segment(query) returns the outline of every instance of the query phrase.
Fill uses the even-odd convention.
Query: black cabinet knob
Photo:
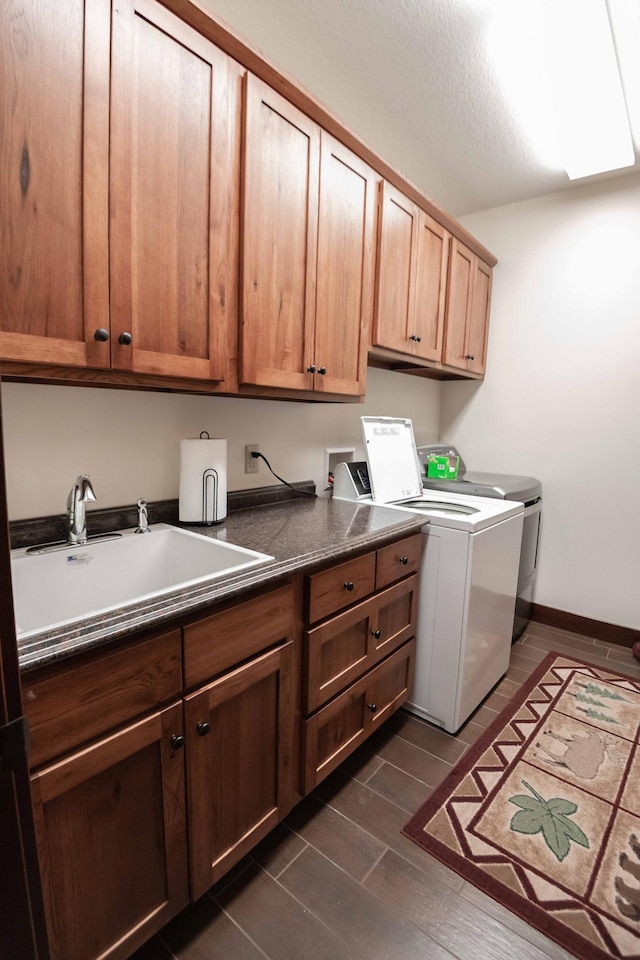
[[[408,563],[408,557],[406,556],[400,556],[399,559],[400,564],[405,565],[409,564]]]
[[[381,635],[381,631],[378,629],[371,631],[372,635],[375,639],[379,639]]]
[[[344,589],[350,592],[354,590],[354,585],[353,581],[348,581],[344,583]]]
[[[107,342],[109,339],[109,331],[104,328],[100,328],[95,331],[94,337],[97,341],[102,342]]]
[[[313,364],[307,367],[307,372],[312,373],[312,374],[316,372],[316,366]]]
[[[374,703],[368,703],[367,706],[371,713],[375,713],[377,709],[377,705]]]
[[[409,337],[409,338],[411,341],[415,341],[416,339],[416,335],[412,334]]]
[[[132,337],[131,333],[127,332],[122,332],[118,338],[118,342],[123,345],[130,345],[132,342]]]
[[[318,374],[322,375],[323,377],[326,373],[326,367],[322,366],[323,367],[318,368]]]
[[[473,361],[474,359],[475,361],[475,356],[473,355],[465,355],[465,359]]]
[[[183,735],[174,734],[170,739],[171,746],[174,750],[178,750],[183,748],[185,743],[185,739]]]
[[[209,734],[211,728],[209,723],[205,721],[201,721],[196,726],[196,730],[199,736],[203,737]]]
[[[415,338],[416,342],[421,342],[421,336],[416,336]]]

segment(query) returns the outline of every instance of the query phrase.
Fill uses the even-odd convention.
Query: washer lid
[[[366,417],[361,417],[362,428],[371,488],[372,500],[378,503],[390,503],[422,497],[423,490],[420,464],[418,458],[411,419],[385,417]]]

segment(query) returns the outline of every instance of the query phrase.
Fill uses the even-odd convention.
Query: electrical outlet
[[[259,470],[259,459],[251,457],[252,451],[258,452],[260,447],[256,444],[254,445],[245,445],[245,474],[256,474]]]

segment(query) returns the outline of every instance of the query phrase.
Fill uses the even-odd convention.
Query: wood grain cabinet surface
[[[190,379],[224,380],[227,368],[226,301],[227,297],[226,250],[232,212],[227,201],[235,171],[229,164],[227,115],[241,69],[215,46],[154,0],[118,0],[113,13],[111,99],[111,338],[112,366],[116,369]]]
[[[307,577],[305,582],[307,630],[303,633],[302,702],[303,715],[302,752],[302,789],[306,794],[364,741],[382,721],[402,705],[412,691],[415,657],[415,638],[420,561],[422,552],[422,533],[396,541],[371,553],[333,566]],[[361,575],[363,571],[369,574],[367,579],[360,578],[359,602],[349,605],[344,602],[344,579],[347,572]]]
[[[367,344],[373,300],[375,177],[373,170],[269,86],[248,73],[245,86],[244,145],[241,275],[240,383],[357,396],[364,394]]]
[[[49,4],[35,0],[26,0],[18,5],[4,4],[1,12],[0,49],[3,82],[0,86],[0,208],[3,220],[0,241],[0,358],[81,367],[109,367],[109,343],[94,339],[96,329],[109,329],[108,207],[110,0],[76,0],[72,3]]]
[[[230,325],[238,323],[233,308],[237,272],[232,235],[236,229],[238,174],[234,142],[242,69],[229,56],[153,0],[98,0],[52,5],[26,0],[19,16],[9,18],[1,36],[12,82],[1,91],[9,136],[3,144],[0,196],[11,226],[0,238],[1,263],[0,356],[4,359],[202,382],[226,381],[229,369]]]
[[[32,793],[52,960],[124,960],[184,906],[201,895],[288,812],[299,793],[299,659],[295,634],[294,590],[287,584],[179,627],[120,646],[27,674],[23,683],[25,711],[33,730]],[[202,683],[192,693],[185,693],[183,658],[189,684]]]
[[[364,396],[368,350],[372,361],[408,357],[424,369],[476,377],[483,375],[491,270],[478,255],[484,248],[361,144],[318,104],[189,0],[66,0],[58,4],[28,0],[1,8],[0,51],[2,55],[0,201],[6,226],[0,238],[0,356],[14,377],[278,397],[299,394],[306,399],[356,399]]]
[[[442,347],[448,254],[450,235],[439,223],[389,183],[381,183],[375,311],[371,344],[428,360],[441,361]]]
[[[486,367],[486,355],[492,280],[492,270],[460,241],[452,239],[449,273],[443,361],[450,366],[484,375]]]
[[[175,703],[32,775],[34,814],[52,960],[124,960],[188,902],[188,888],[183,749],[172,746],[183,739],[182,704]]]
[[[292,738],[295,705],[292,645],[290,641],[252,660],[185,698],[185,724],[189,741],[187,756],[187,781],[191,898],[198,898],[289,812],[291,804]]]

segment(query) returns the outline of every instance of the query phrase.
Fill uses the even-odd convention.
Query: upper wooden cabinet
[[[338,399],[364,396],[368,346],[372,362],[437,376],[478,377],[483,373],[492,255],[366,147],[317,102],[189,0],[65,0],[57,4],[24,0],[0,6],[0,201],[4,223],[0,239],[0,355],[12,377],[182,389],[210,393]]]
[[[372,305],[373,257],[375,202],[375,175],[369,167],[263,82],[251,75],[246,76],[241,271],[240,383],[356,396],[364,393],[367,341]]]
[[[110,0],[76,0],[59,5],[26,0],[10,9],[4,5],[0,35],[1,76],[0,111],[1,144],[0,205],[3,221],[0,239],[0,356],[4,359],[78,366],[109,366],[109,343],[95,340],[95,330],[109,327],[108,222],[108,181]]]
[[[226,368],[227,245],[231,212],[227,198],[236,174],[229,161],[229,110],[240,69],[224,53],[153,0],[119,0],[113,14],[111,133],[111,343],[113,368],[144,373],[204,380],[224,380]]]
[[[153,0],[121,0],[112,9],[108,0],[66,2],[56,7],[27,0],[18,16],[7,20],[1,35],[9,82],[3,89],[3,173],[0,179],[0,200],[10,228],[3,229],[0,245],[4,275],[0,287],[0,357],[10,360],[105,369],[192,380],[221,381],[226,378],[230,305],[230,285],[237,282],[237,251],[230,239],[237,216],[238,167],[232,143],[238,122],[241,68],[218,48]]]
[[[441,225],[389,183],[383,182],[381,187],[376,298],[372,344],[428,360],[441,361],[442,353],[447,267],[450,235]]]
[[[445,364],[478,374],[484,374],[486,366],[486,353],[492,278],[492,271],[489,267],[457,239],[453,238],[451,247],[443,361]]]

